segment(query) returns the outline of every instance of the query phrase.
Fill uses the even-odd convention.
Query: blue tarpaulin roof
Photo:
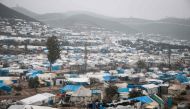
[[[140,96],[142,97],[138,97],[130,99],[128,100],[137,100],[143,103],[152,103],[154,101],[148,96]]]
[[[120,93],[125,92],[129,92],[129,88],[118,88],[118,92]]]
[[[30,70],[28,74],[27,72],[26,76],[29,76],[29,78],[33,78],[37,77],[38,74],[42,74],[43,72],[40,70]]]
[[[111,76],[103,76],[105,82],[106,81],[116,81],[117,79],[117,77]]]
[[[108,72],[107,72],[105,73],[104,73],[103,77],[104,81],[116,81],[117,79],[117,77],[113,76]]]
[[[119,74],[123,74],[125,70],[120,67],[119,68],[118,66],[117,71]]]
[[[92,91],[92,94],[96,94],[101,93],[101,90],[95,89],[90,90]]]
[[[177,76],[176,74],[176,78],[180,83],[184,83],[189,81],[187,77],[186,76],[182,74],[178,74]]]
[[[7,76],[9,73],[9,69],[5,68],[0,68],[0,76]]]
[[[63,93],[67,91],[71,91],[74,92],[78,90],[81,86],[82,85],[67,85],[59,90],[61,91],[59,92]]]
[[[2,83],[0,83],[0,90],[7,91],[5,92],[10,92],[12,90],[11,87],[8,86]]]
[[[142,88],[142,85],[139,85],[129,84],[128,83],[127,88]]]

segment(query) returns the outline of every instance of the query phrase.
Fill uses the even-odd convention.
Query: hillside
[[[82,14],[70,15],[70,16],[62,14],[54,14],[52,15],[52,13],[50,17],[44,17],[44,19],[38,19],[43,22],[51,25],[57,27],[66,27],[77,24],[84,24],[94,26],[105,28],[111,30],[116,30],[124,32],[132,33],[137,32],[136,30],[129,27],[127,25],[121,24],[120,23],[115,21],[109,20],[103,18],[95,17],[90,15]],[[51,17],[52,17],[53,18],[51,19]],[[47,14],[45,15],[47,16]],[[53,16],[55,17],[53,17],[52,16]]]
[[[18,12],[28,16],[32,18],[34,18],[39,15],[35,13],[26,9],[22,7],[16,6],[18,7],[13,7],[12,9]]]
[[[110,30],[114,30],[131,33],[139,32],[150,33],[161,34],[171,36],[178,39],[185,39],[190,40],[190,19],[171,18],[167,18],[158,20],[151,20],[136,18],[114,18],[101,15],[95,13],[87,12],[77,12],[73,11],[75,12],[59,13],[51,13],[40,15],[35,15],[35,18],[36,19],[52,26],[57,27],[61,27],[66,28],[70,26],[81,24],[84,24],[93,26],[102,27]],[[25,12],[23,7],[22,9],[22,13],[29,15],[32,17],[34,16],[33,14],[27,14],[27,13],[26,9]],[[32,12],[28,12],[29,13],[34,13]]]
[[[15,18],[24,19],[30,21],[38,21],[34,19],[25,15],[18,12],[6,6],[1,3],[0,4],[0,17],[3,18]]]

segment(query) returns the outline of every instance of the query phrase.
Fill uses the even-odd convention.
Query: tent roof
[[[118,92],[120,93],[125,92],[129,92],[129,88],[118,88]]]
[[[68,81],[81,83],[88,83],[89,82],[89,78],[67,78]]]
[[[143,103],[148,103],[148,104],[153,102],[153,100],[148,96],[140,96],[142,97],[138,97],[130,99],[128,100],[137,100]]]
[[[48,93],[41,93],[43,94],[39,94],[26,98],[21,100],[22,103],[25,104],[32,104],[36,102],[45,100],[49,98],[50,97],[56,96],[55,95]]]
[[[7,109],[58,109],[56,108],[48,107],[42,106],[28,105],[12,105]]]
[[[158,88],[160,86],[153,84],[146,84],[144,85],[141,86],[148,89],[151,88]]]
[[[75,92],[76,91],[82,86],[80,85],[66,85],[66,86],[60,89],[60,91],[61,93],[69,91]]]
[[[5,83],[0,83],[0,90],[7,91],[5,92],[10,92],[12,90],[10,86],[9,88],[9,86],[4,84]]]
[[[80,87],[79,90],[77,90],[74,94],[73,92],[72,96],[79,96],[86,97],[89,96],[87,97],[91,96],[91,90],[87,89],[83,87]]]

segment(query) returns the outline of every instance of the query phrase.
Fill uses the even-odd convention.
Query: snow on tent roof
[[[153,102],[153,100],[148,96],[140,96],[142,97],[138,97],[130,99],[128,100],[137,100],[143,103],[148,103],[148,104]]]
[[[33,96],[20,100],[23,104],[31,104],[41,101],[49,99],[49,98],[54,96],[56,95],[45,93],[41,93],[43,94],[37,94]]]
[[[82,85],[67,85],[59,90],[61,91],[59,92],[63,93],[67,91],[71,91],[74,92],[78,90],[81,86]]]
[[[0,90],[7,91],[5,92],[9,92],[13,89],[12,88],[2,83],[0,83]]]
[[[142,87],[147,89],[154,88],[158,88],[160,86],[153,84],[144,84],[146,85],[142,85]]]

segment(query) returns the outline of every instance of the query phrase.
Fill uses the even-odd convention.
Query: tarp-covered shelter
[[[123,74],[125,71],[123,68],[119,67],[117,69],[118,74]]]
[[[3,83],[0,83],[0,91],[11,92],[12,88],[9,86]]]
[[[66,93],[64,92],[70,91],[74,92],[78,90],[81,86],[82,85],[66,85],[66,86],[60,89],[61,94],[62,93]]]
[[[9,73],[9,69],[7,68],[0,68],[0,76],[7,76]]]
[[[129,88],[118,88],[118,93],[124,93],[129,92]]]
[[[20,103],[26,105],[42,105],[46,103],[48,103],[49,100],[54,100],[55,102],[55,97],[54,99],[55,95],[54,94],[48,93],[40,93],[42,94],[37,94],[33,96],[20,100]]]
[[[86,85],[90,84],[90,82],[89,78],[83,77],[79,77],[75,78],[67,78],[66,80],[68,84],[81,85]]]
[[[154,102],[149,96],[140,96],[142,97],[138,97],[129,99],[130,100],[137,100],[143,103],[149,103],[147,104]]]
[[[104,81],[109,82],[113,81],[117,81],[119,79],[117,77],[112,75],[108,72],[105,72],[103,76]]]

